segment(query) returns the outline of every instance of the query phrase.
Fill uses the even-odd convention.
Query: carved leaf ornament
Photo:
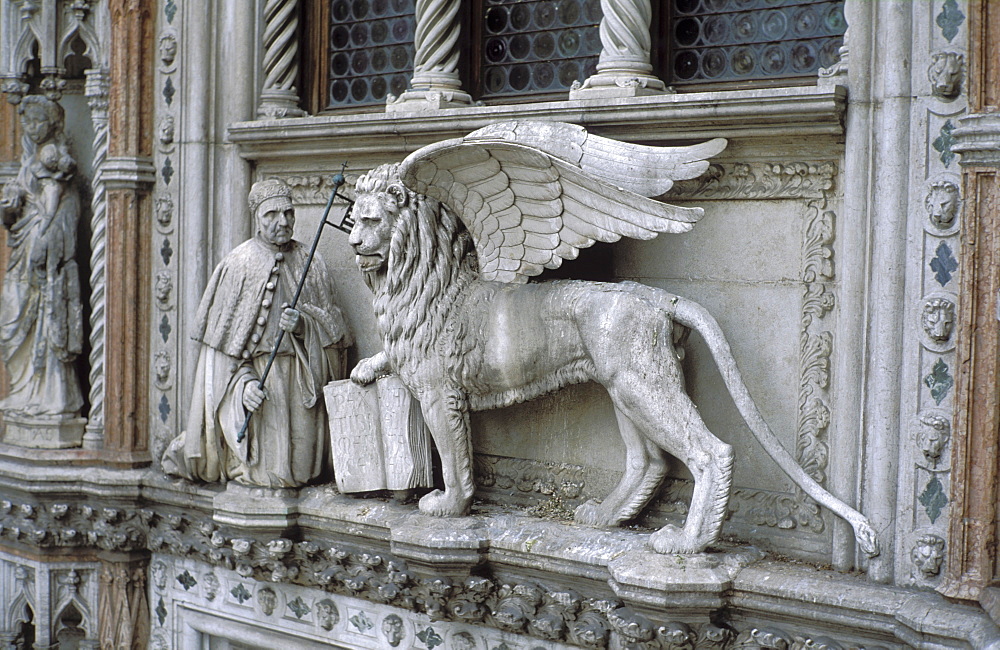
[[[546,269],[557,269],[564,260],[577,258],[580,250],[599,242],[616,242],[623,236],[647,241],[660,233],[687,233],[703,214],[702,208],[674,206],[643,197],[664,195],[676,180],[695,178],[709,167],[706,159],[721,152],[728,142],[721,138],[688,147],[651,147],[626,143],[589,134],[583,127],[561,123],[510,122],[491,125],[463,137],[425,147],[403,161],[399,169],[402,182],[411,189],[442,202],[462,219],[475,241],[482,279],[521,284]],[[592,177],[596,173],[605,181]]]

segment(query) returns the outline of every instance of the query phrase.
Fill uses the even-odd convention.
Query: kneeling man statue
[[[256,222],[256,235],[227,254],[213,273],[199,307],[194,338],[202,344],[186,430],[169,444],[163,458],[163,469],[168,474],[209,482],[234,480],[249,485],[277,488],[303,486],[322,474],[327,454],[327,425],[321,390],[328,381],[343,377],[343,350],[352,342],[342,314],[333,301],[330,276],[320,256],[314,258],[295,309],[288,307],[306,265],[308,247],[292,239],[295,219],[289,187],[279,179],[254,183],[247,202]],[[263,390],[258,385],[279,330],[286,332]],[[253,413],[245,437],[238,436],[248,413]]]

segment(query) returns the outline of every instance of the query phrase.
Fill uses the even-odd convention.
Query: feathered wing
[[[545,268],[556,269],[564,260],[576,258],[580,250],[597,242],[613,242],[623,237],[650,239],[661,233],[687,232],[703,214],[702,209],[673,206],[645,197],[663,194],[675,180],[698,177],[708,166],[704,158],[723,150],[726,141],[719,139],[690,147],[653,147],[624,143],[588,134],[582,127],[567,124],[538,122],[511,122],[492,125],[462,138],[429,145],[408,156],[400,166],[400,177],[406,187],[444,203],[464,221],[476,244],[481,278],[522,284]]]

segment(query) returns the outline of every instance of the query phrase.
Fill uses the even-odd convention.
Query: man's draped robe
[[[326,414],[322,402],[322,387],[330,380],[342,377],[342,352],[351,342],[341,311],[334,305],[328,271],[319,255],[314,259],[296,308],[301,312],[301,333],[286,334],[264,386],[268,398],[252,415],[245,439],[236,440],[248,412],[241,401],[246,383],[260,380],[276,337],[283,304],[291,301],[308,254],[306,247],[294,240],[281,251],[255,237],[236,248],[219,264],[209,282],[198,310],[195,340],[202,342],[186,430],[169,445],[162,460],[165,473],[211,482],[231,480],[268,487],[292,487],[304,485],[320,475],[327,463],[327,435]]]

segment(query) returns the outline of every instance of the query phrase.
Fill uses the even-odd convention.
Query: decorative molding
[[[115,648],[130,649],[147,647],[150,631],[149,610],[146,585],[148,559],[144,553],[138,556],[111,554],[103,554],[100,558],[100,595],[98,607],[99,639],[102,648]]]
[[[318,174],[270,174],[260,180],[273,178],[281,180],[290,186],[292,191],[291,198],[294,205],[299,206],[325,206],[334,188],[333,174],[322,175]],[[347,187],[344,191],[350,191],[358,175],[351,174],[347,180]],[[336,204],[345,203],[340,199],[335,199]]]
[[[823,199],[833,187],[837,170],[836,163],[829,161],[787,162],[712,163],[704,174],[696,179],[678,182],[664,195],[665,199],[725,200],[730,199],[750,200],[801,199]]]
[[[584,493],[585,483],[585,470],[582,466],[476,454],[474,458],[474,473],[477,487],[494,488],[501,490],[515,490],[522,493],[539,495],[569,500],[579,499]]]
[[[703,137],[754,138],[843,137],[847,90],[840,88],[799,87],[660,95],[587,106],[587,127],[606,136],[636,141],[681,139],[696,140]],[[294,164],[300,169],[313,169],[352,156],[364,155],[366,159],[396,157],[443,139],[467,135],[471,131],[506,119],[580,121],[580,101],[554,101],[525,104],[470,106],[455,112],[412,113],[403,121],[393,114],[369,113],[326,115],[279,121],[251,121],[229,124],[228,138],[239,146],[242,157],[253,162],[280,159],[282,165]],[[331,165],[331,173],[340,165]]]

